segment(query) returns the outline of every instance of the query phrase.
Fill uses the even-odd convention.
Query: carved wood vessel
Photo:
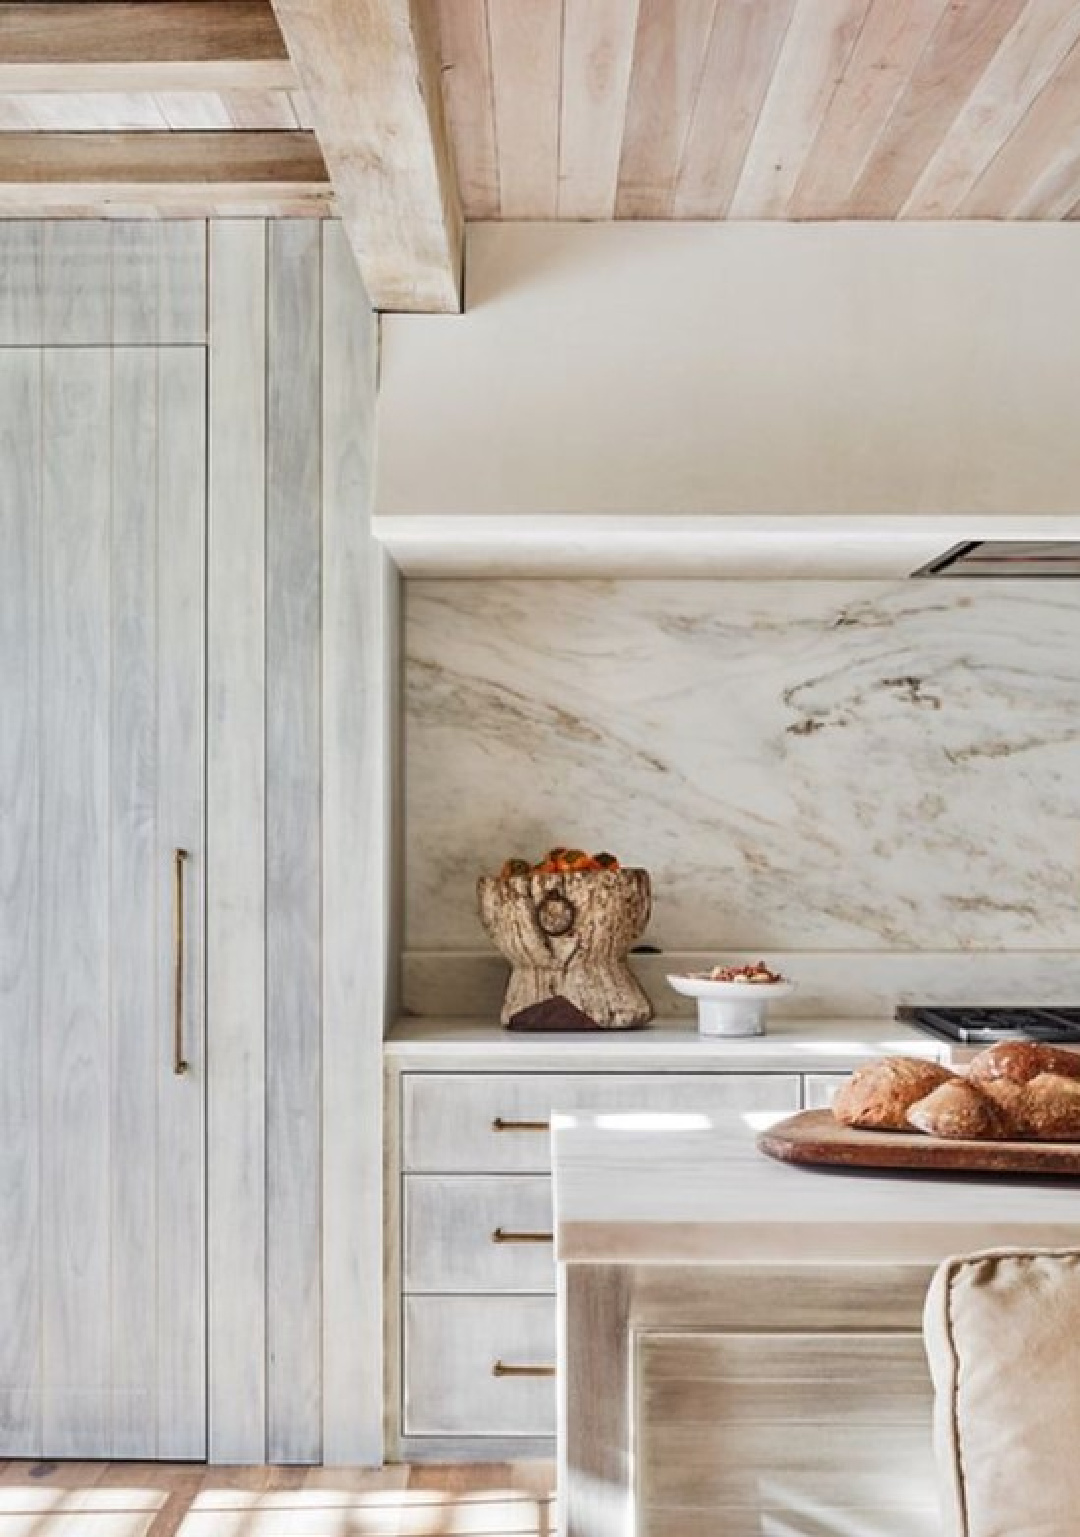
[[[628,966],[626,956],[647,925],[651,910],[650,875],[642,868],[482,877],[478,882],[479,910],[486,931],[512,967],[500,1018],[504,1025],[523,1009],[553,998],[564,997],[600,1028],[630,1028],[647,1023],[654,1014],[647,996]]]

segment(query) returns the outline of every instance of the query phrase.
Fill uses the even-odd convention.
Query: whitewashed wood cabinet
[[[0,1007],[0,1385],[0,1455],[203,1458],[206,1453],[205,1061],[203,1028],[205,488],[206,367],[201,347],[0,346],[0,633]]]
[[[573,1038],[508,1033],[495,1026],[459,1018],[399,1020],[385,1043],[387,1291],[385,1325],[387,1432],[389,1455],[413,1459],[481,1460],[552,1453],[555,1424],[556,1275],[553,1242],[549,1117],[579,1111],[626,1117],[643,1138],[670,1113],[699,1115],[704,1126],[715,1112],[788,1112],[825,1106],[853,1067],[873,1056],[898,1049],[895,1021],[777,1020],[767,1036],[738,1041],[700,1037],[692,1025],[669,1022],[649,1031],[587,1034]],[[928,1044],[912,1033],[911,1048],[926,1053]]]
[[[555,1430],[555,1294],[548,1124],[551,1114],[586,1109],[641,1116],[644,1136],[650,1115],[737,1109],[793,1111],[823,1091],[814,1075],[798,1072],[796,1052],[764,1071],[736,1071],[707,1056],[696,1065],[654,1044],[654,1063],[643,1063],[643,1039],[556,1048],[521,1071],[521,1054],[492,1030],[492,1045],[482,1066],[453,1050],[390,1044],[388,1059],[388,1221],[387,1385],[390,1450],[406,1458],[482,1459],[506,1455],[550,1454]],[[563,1065],[576,1049],[586,1060],[586,1071],[556,1071],[561,1051]]]
[[[340,227],[318,221],[0,222],[0,1253],[0,1455],[377,1462],[381,1455],[380,1073],[387,990],[393,572],[371,539],[368,514],[376,326]],[[183,861],[185,1074],[172,1073],[175,849]]]

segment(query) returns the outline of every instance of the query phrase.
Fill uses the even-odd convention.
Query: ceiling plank
[[[1070,211],[1071,205],[1062,206],[1069,177],[1074,174],[1080,146],[1080,46],[1079,42],[1027,111],[1023,119],[958,207],[958,216],[970,218],[1021,217],[1062,217]],[[1047,211],[1053,207],[1059,208],[1055,215]]]
[[[563,51],[559,159],[558,217],[566,219],[609,219],[614,218],[620,159],[639,10],[638,0],[564,0]]]
[[[786,213],[793,219],[831,219],[845,216],[854,182],[901,95],[929,39],[941,19],[947,0],[909,0],[901,6],[894,0],[874,0],[798,180]]]
[[[159,100],[151,93],[93,93],[85,97],[62,91],[58,93],[0,93],[0,130],[59,132],[155,131],[169,128]]]
[[[1025,12],[1005,40],[951,127],[900,213],[903,218],[938,219],[951,217],[995,154],[1018,126],[1030,106],[1049,83],[1080,36],[1080,9],[1075,0],[1030,0]]]
[[[437,53],[426,35],[424,12],[416,0],[274,0],[275,11],[307,99],[307,107],[333,182],[338,207],[372,304],[381,311],[456,312],[461,306],[463,220],[444,119]]]
[[[559,138],[562,62],[562,0],[523,4],[521,0],[487,0],[488,20],[492,64],[499,175],[500,216],[505,219],[555,219],[558,208]]]
[[[0,92],[117,92],[230,89],[263,91],[295,88],[296,77],[268,0],[157,0],[144,4],[123,3],[119,0],[4,0],[0,5]]]
[[[621,218],[661,219],[671,216],[676,177],[704,71],[708,44],[719,0],[640,0],[638,26],[619,168],[616,214]]]
[[[753,5],[722,0],[707,43],[705,62],[676,176],[674,214],[678,219],[706,219],[726,217],[746,160],[747,153],[792,16],[793,0],[756,0]]]
[[[330,212],[331,196],[325,168],[314,136],[309,133],[162,133],[75,133],[9,132],[0,134],[0,216],[76,215],[125,217],[168,212],[190,217],[224,213],[288,212],[316,214]]]
[[[499,215],[498,168],[490,46],[485,0],[436,0],[436,10],[443,95],[448,127],[453,145],[459,189],[466,219],[491,220]]]
[[[730,208],[730,217],[741,219],[784,217],[802,168],[847,65],[871,0],[798,0]]]
[[[980,4],[949,5],[920,59],[896,107],[851,191],[850,216],[858,218],[893,218],[898,215],[929,162],[1023,9],[1024,0],[986,0]]]

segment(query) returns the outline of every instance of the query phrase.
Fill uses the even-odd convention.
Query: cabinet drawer
[[[556,1273],[553,1255],[551,1182],[548,1176],[459,1176],[409,1175],[404,1181],[404,1238],[403,1283],[405,1292],[461,1293],[506,1292],[554,1293]]]
[[[556,1356],[556,1318],[554,1297],[414,1297],[406,1300],[404,1314],[403,1434],[417,1436],[554,1436],[556,1426],[556,1384],[554,1376],[525,1374],[554,1368]]]
[[[503,1173],[550,1172],[549,1118],[553,1112],[632,1110],[695,1111],[708,1114],[720,1110],[777,1110],[790,1113],[800,1108],[801,1086],[798,1074],[484,1074],[411,1074],[402,1077],[402,1158],[405,1171]]]

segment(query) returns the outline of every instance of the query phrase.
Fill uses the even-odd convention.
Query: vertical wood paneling
[[[115,222],[111,227],[111,268],[112,341],[114,345],[155,344],[162,345],[203,343],[206,332],[206,225],[201,221],[148,221]]]
[[[267,913],[267,1197],[268,1459],[287,1463],[318,1462],[321,1448],[320,1171],[321,1137],[321,861],[320,838],[321,751],[320,666],[321,529],[320,476],[321,359],[321,230],[317,221],[278,221],[269,226],[268,293],[266,805]]]
[[[201,221],[169,221],[160,224],[161,240],[159,255],[157,340],[162,345],[204,342],[207,332],[207,225]]]
[[[266,1370],[265,1365],[265,813],[265,225],[257,221],[218,222],[211,229],[210,306],[207,803],[207,985],[209,1332],[210,1456],[215,1461],[261,1461],[265,1455]]]
[[[6,1448],[22,1448],[25,1455],[39,1456],[41,1443],[39,1353],[39,1093],[40,1085],[38,803],[40,686],[38,646],[41,518],[40,513],[40,355],[29,350],[0,352],[0,572],[4,573],[0,614],[0,990],[0,1232],[3,1236],[3,1258],[0,1264],[0,1439]]]
[[[563,0],[564,8],[558,203],[558,217],[569,219],[609,219],[614,217],[619,167],[638,18],[638,0]]]
[[[108,784],[109,762],[109,552],[110,486],[109,355],[103,348],[48,351],[43,356],[42,453],[42,523],[44,543],[41,688],[42,1092],[40,1119],[42,1162],[42,1252],[43,1444],[55,1454],[95,1457],[108,1445],[109,1315],[105,1305],[109,1281],[109,915],[110,869]]]
[[[504,219],[543,219],[556,217],[558,203],[559,137],[562,51],[562,0],[487,0],[499,173],[499,214]],[[530,91],[521,90],[522,79],[530,80]]]
[[[0,220],[0,346],[202,344],[206,335],[206,225],[200,221]]]
[[[158,297],[160,254],[164,225],[157,221],[120,222],[110,228],[112,247],[111,279],[112,341],[119,346],[158,340]]]
[[[157,1328],[155,1235],[157,1214],[155,1183],[156,1104],[158,936],[154,903],[157,848],[156,611],[158,399],[156,358],[152,349],[118,349],[110,355],[112,385],[110,601],[112,697],[109,768],[110,842],[108,898],[113,957],[111,996],[109,1172],[112,1231],[108,1304],[111,1345],[111,1418],[109,1454],[118,1457],[152,1457],[156,1450],[154,1385]]]
[[[394,625],[394,583],[385,553],[371,538],[369,520],[375,389],[375,323],[340,225],[325,229],[323,277],[323,518],[324,566],[323,621],[323,1347],[324,1459],[328,1462],[378,1462],[382,1449],[382,1319],[381,1166],[381,1055],[388,1004],[390,893],[388,871],[392,734],[388,664]]]
[[[157,1269],[156,1456],[198,1460],[206,1456],[206,1361],[207,1351],[205,1117],[207,1077],[205,1030],[205,970],[207,953],[204,900],[206,873],[205,793],[206,447],[206,354],[199,348],[168,349],[156,351],[159,422],[157,453],[157,833],[151,889],[157,927],[156,954],[169,959],[158,968],[154,1035],[158,1140],[157,1185]],[[189,1072],[177,1077],[172,1065],[173,977],[171,948],[173,917],[172,855],[176,847],[187,848],[185,922],[187,945],[183,985],[184,1043]]]
[[[53,220],[41,222],[38,227],[41,231],[42,337],[33,339],[48,345],[103,345],[111,341],[111,267],[112,237],[110,224],[103,221],[75,221]]]
[[[40,343],[43,339],[41,309],[41,225],[36,221],[20,221],[2,220],[0,228],[0,345],[10,346]]]

